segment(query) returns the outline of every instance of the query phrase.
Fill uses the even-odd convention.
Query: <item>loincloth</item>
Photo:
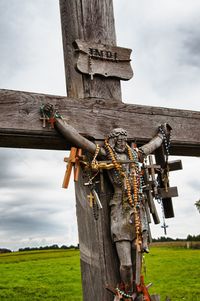
[[[124,204],[122,194],[115,194],[110,202],[110,206],[111,210],[110,213],[111,231],[111,235],[114,242],[128,240],[126,241],[131,241],[135,240],[136,236],[135,226],[134,219],[134,214],[133,209],[128,203]],[[148,225],[145,211],[143,205],[141,204],[140,209],[141,232],[142,231],[148,230]]]

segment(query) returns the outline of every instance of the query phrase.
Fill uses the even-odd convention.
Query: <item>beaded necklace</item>
[[[131,167],[131,170],[133,170],[133,181],[134,201],[134,205],[133,209],[135,221],[136,241],[136,245],[139,249],[139,245],[140,247],[142,243],[141,225],[140,214],[138,208],[137,210],[137,206],[139,202],[139,193],[141,189],[141,175],[139,169],[138,154],[136,150],[129,148],[131,147],[127,144],[126,146],[127,148],[129,159],[135,161],[134,163],[130,163]],[[139,187],[139,191],[138,189]]]
[[[133,149],[127,144],[126,145],[126,149],[128,154],[129,160],[133,161],[135,161],[130,163],[131,172],[130,177],[128,177],[121,164],[117,162],[117,157],[116,153],[113,149],[109,143],[107,139],[106,139],[104,143],[105,143],[105,148],[111,159],[114,166],[114,168],[118,173],[121,178],[123,184],[124,183],[126,187],[126,192],[129,205],[133,208],[133,210],[135,221],[136,240],[136,244],[137,246],[141,246],[142,241],[141,236],[141,227],[140,214],[138,209],[139,197],[139,192],[141,192],[141,179],[140,181],[141,175],[140,176],[139,166],[138,155],[137,151]],[[132,197],[131,188],[131,184],[132,182],[133,189],[133,193],[134,197]]]
[[[140,177],[141,177],[139,169],[139,164],[137,151],[133,149],[132,150],[128,144],[126,144],[126,148],[128,155],[128,157],[130,161],[135,161],[130,163],[131,173],[129,178],[126,173],[123,169],[122,164],[118,163],[117,161],[117,157],[116,153],[111,146],[108,141],[109,140],[105,140],[105,148],[111,159],[114,166],[114,168],[118,173],[121,178],[123,183],[125,183],[126,191],[129,205],[132,207],[137,204],[139,200],[138,197],[138,192],[139,194],[138,186],[140,189],[141,184]],[[133,186],[134,200],[133,202],[133,198],[131,192],[131,186]]]

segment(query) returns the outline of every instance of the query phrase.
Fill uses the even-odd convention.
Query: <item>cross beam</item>
[[[116,46],[116,41],[112,0],[60,0],[61,22],[62,26],[66,80],[68,97],[63,97],[5,90],[0,90],[0,146],[55,149],[69,149],[70,145],[55,130],[43,128],[39,113],[39,108],[41,104],[49,102],[57,106],[60,112],[73,127],[80,133],[93,140],[103,140],[110,130],[116,127],[122,127],[128,130],[130,140],[137,140],[138,145],[146,142],[154,135],[158,125],[166,121],[173,127],[172,145],[172,154],[183,155],[200,156],[199,122],[200,116],[198,112],[131,105],[127,105],[121,102],[120,79],[115,77],[107,78],[95,75],[92,81],[90,76],[82,73],[76,69],[77,53],[73,42],[80,40],[92,43],[97,43]],[[95,300],[100,301],[110,301],[114,298],[105,288],[105,284],[116,285],[120,278],[117,255],[111,242],[109,217],[110,213],[108,204],[113,191],[105,177],[104,193],[100,195],[103,208],[98,221],[94,221],[87,199],[88,192],[84,184],[84,178],[80,170],[79,181],[75,184],[76,194],[76,202],[80,247],[83,290],[83,299],[89,301]]]
[[[200,156],[200,112],[138,105],[125,104],[118,101],[100,98],[96,99],[84,99],[84,102],[76,98],[63,97],[57,96],[15,91],[7,90],[0,90],[0,110],[1,114],[0,125],[0,146],[9,147],[21,147],[51,149],[65,149],[70,147],[58,133],[49,128],[43,128],[40,120],[39,109],[41,104],[49,102],[55,105],[66,120],[71,125],[81,134],[94,140],[103,140],[111,129],[117,127],[121,127],[128,130],[128,138],[140,145],[150,140],[155,133],[155,129],[162,123],[167,121],[173,129],[172,134],[172,141],[171,154],[175,155]]]

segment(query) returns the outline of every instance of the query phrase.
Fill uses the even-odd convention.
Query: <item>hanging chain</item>
[[[161,125],[158,129],[160,130],[158,131],[162,134],[164,145],[164,147],[166,155],[166,165],[168,162],[168,158],[170,153],[169,149],[170,151],[171,139],[171,132],[170,130],[167,137],[166,132],[163,125]]]
[[[97,143],[95,153],[91,162],[91,168],[90,172],[91,172],[95,170],[96,171],[94,175],[93,176],[89,175],[89,179],[87,183],[83,184],[90,187],[90,195],[88,196],[90,201],[90,206],[92,207],[93,215],[95,220],[98,220],[99,216],[99,205],[97,202],[97,201],[94,196],[94,193],[96,193],[96,197],[98,197],[97,193],[95,191],[95,185],[99,182],[94,180],[99,173],[98,167],[98,163],[96,159],[98,155],[100,150],[100,147]],[[100,203],[100,200],[99,201]]]
[[[91,167],[93,170],[98,169],[98,163],[96,159],[98,155],[100,150],[100,146],[97,144],[96,143],[96,148],[94,156],[91,162]]]
[[[156,198],[159,205],[160,203],[162,215],[162,219],[163,223],[162,222],[161,228],[165,229],[164,230],[164,234],[167,235],[167,230],[165,230],[169,227],[168,226],[166,223],[164,209],[162,198],[157,196],[157,198]],[[160,185],[158,177],[157,180],[158,186]]]
[[[168,226],[165,221],[166,221],[165,218],[164,209],[162,199],[160,203],[161,204],[162,216],[163,221],[163,225],[161,225],[161,228],[165,229],[164,230],[164,234],[167,235],[167,230]]]
[[[97,221],[99,217],[99,209],[98,205],[96,201],[93,201],[93,207],[92,205],[94,219]]]

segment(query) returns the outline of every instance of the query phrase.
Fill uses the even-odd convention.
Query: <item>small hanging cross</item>
[[[50,124],[50,128],[53,129],[54,128],[54,124],[56,120],[54,117],[51,117],[47,119],[49,124]]]
[[[64,158],[64,162],[68,162],[64,178],[62,187],[64,188],[68,188],[70,178],[71,174],[72,168],[74,169],[74,181],[77,182],[78,180],[80,168],[80,158],[82,155],[82,149],[78,149],[74,147],[71,148],[71,149],[69,158]]]
[[[46,121],[48,121],[48,117],[43,113],[42,112],[42,117],[40,117],[40,119],[43,123],[42,127],[43,126],[44,129],[46,126]]]
[[[168,225],[166,225],[165,221],[164,221],[162,226],[160,227],[164,229],[164,234],[167,235],[167,230],[166,230],[168,227]]]
[[[87,196],[88,198],[91,209],[93,206],[94,201],[94,197],[91,191],[90,194]]]

